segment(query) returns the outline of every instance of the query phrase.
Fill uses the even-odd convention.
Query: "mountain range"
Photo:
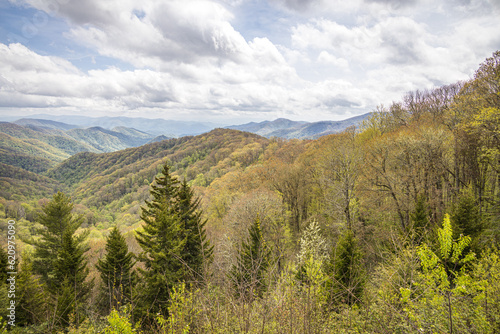
[[[323,121],[315,122],[293,121],[287,119],[281,118],[271,121],[264,121],[259,123],[253,122],[241,125],[228,126],[226,128],[249,132],[257,134],[267,138],[276,137],[287,139],[316,139],[325,135],[341,132],[347,128],[354,126],[356,127],[360,125],[362,121],[371,115],[371,113],[361,115],[340,121]]]
[[[195,135],[213,130],[216,125],[211,123],[174,121],[139,118],[115,117],[106,117],[96,118],[81,116],[56,116],[40,115],[40,117],[50,117],[54,119],[34,118],[25,118],[16,120],[12,122],[0,122],[0,163],[21,168],[30,172],[43,173],[64,160],[80,152],[104,153],[112,152],[170,139],[169,132],[174,137],[185,137],[179,134]],[[253,122],[241,125],[230,126],[225,128],[251,133],[268,138],[276,137],[288,139],[296,138],[301,139],[315,139],[325,135],[340,132],[349,127],[358,125],[370,115],[366,114],[341,121],[328,121],[314,122],[294,121],[282,118],[273,121]]]

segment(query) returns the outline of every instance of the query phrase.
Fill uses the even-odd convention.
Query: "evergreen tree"
[[[238,256],[237,263],[231,269],[229,274],[236,292],[237,296],[243,297],[247,300],[251,300],[255,297],[261,297],[266,289],[265,275],[268,269],[271,252],[267,247],[263,239],[259,220],[257,219],[251,226],[249,230],[249,236],[246,242],[242,243]]]
[[[79,216],[75,218],[72,214],[73,205],[70,198],[63,193],[58,192],[48,204],[44,206],[42,214],[38,216],[38,222],[44,226],[35,233],[41,237],[27,241],[35,247],[33,268],[36,273],[41,275],[43,281],[53,293],[60,287],[62,280],[56,273],[56,262],[63,247],[65,235],[73,235],[83,222],[83,217]],[[88,233],[82,233],[73,240],[79,245],[83,244],[85,238],[87,237]]]
[[[364,287],[365,275],[362,263],[363,256],[360,248],[352,230],[346,229],[338,241],[336,246],[332,252],[328,263],[325,270],[329,277],[327,283],[327,287],[329,291],[329,301],[332,305],[340,303],[350,305],[357,303],[361,297]]]
[[[37,231],[41,238],[29,240],[31,244],[35,246],[35,251],[33,263],[33,268],[35,272],[41,275],[42,282],[46,284],[55,304],[54,323],[65,328],[69,325],[69,315],[74,313],[77,324],[82,316],[81,310],[89,294],[93,282],[85,282],[89,271],[84,254],[89,248],[83,244],[89,233],[74,234],[83,222],[82,216],[74,217],[71,213],[73,206],[69,197],[59,191],[44,208],[42,213],[38,218],[39,223],[44,227]]]
[[[105,249],[106,249],[106,254],[104,258],[98,260],[96,267],[100,274],[102,282],[103,300],[106,310],[119,309],[119,305],[122,305],[131,301],[132,288],[136,280],[132,270],[135,263],[133,254],[129,252],[125,239],[116,226],[107,238]]]
[[[16,283],[16,301],[19,306],[16,310],[16,326],[25,326],[42,323],[46,318],[46,301],[48,297],[47,293],[43,284],[41,283],[39,278],[33,275],[31,255],[32,254],[24,253]]]
[[[471,190],[467,189],[462,191],[453,206],[453,210],[450,218],[451,220],[454,233],[453,235],[454,239],[458,239],[460,235],[469,236],[471,240],[470,248],[479,254],[482,247],[478,244],[478,240],[484,229],[484,225],[481,219],[477,203]]]
[[[199,199],[195,199],[193,191],[184,179],[179,189],[178,198],[179,213],[182,223],[182,227],[184,231],[186,240],[185,246],[183,252],[182,260],[188,267],[186,271],[186,280],[193,279],[197,282],[203,274],[204,270],[203,265],[205,261],[210,261],[213,253],[213,248],[207,239],[204,227],[207,222],[202,220],[199,208]]]
[[[80,309],[84,304],[91,289],[91,283],[85,281],[89,272],[84,254],[89,248],[82,245],[78,237],[76,237],[68,230],[63,233],[63,243],[58,255],[58,257],[54,264],[58,290],[64,292],[58,295],[58,308],[61,312],[57,312],[59,322],[65,328],[69,323],[69,315],[74,313],[76,317],[75,319],[76,323],[80,323]]]
[[[166,314],[170,297],[170,291],[174,284],[182,280],[185,276],[185,270],[182,260],[183,253],[186,242],[185,235],[178,212],[178,186],[179,182],[170,175],[169,166],[165,164],[161,176],[157,177],[150,192],[153,197],[152,201],[146,201],[146,206],[142,208],[142,213],[141,217],[144,222],[143,231],[137,231],[136,238],[143,251],[139,256],[140,261],[144,263],[145,268],[139,270],[142,275],[144,287],[142,293],[142,301],[136,310],[142,317],[146,317],[152,320],[153,315],[161,312]]]
[[[8,272],[11,270],[8,270],[8,255],[6,251],[1,247],[0,248],[0,283],[5,283],[8,281],[6,281],[8,277],[7,271]]]
[[[428,227],[429,223],[428,216],[428,211],[426,203],[424,196],[419,196],[416,203],[414,212],[411,215],[411,219],[412,223],[413,231],[412,239],[416,245],[420,245],[424,240]]]

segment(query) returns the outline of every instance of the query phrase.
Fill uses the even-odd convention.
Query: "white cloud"
[[[81,112],[91,109],[106,112],[123,112],[127,111],[163,113],[165,117],[191,113],[201,117],[246,115],[269,119],[276,115],[301,119],[338,119],[340,115],[350,115],[370,111],[378,104],[398,99],[408,90],[422,89],[467,78],[483,59],[500,47],[498,14],[499,7],[494,0],[449,0],[437,3],[431,0],[415,0],[404,3],[393,0],[326,1],[322,0],[271,0],[266,4],[274,10],[271,16],[254,22],[273,22],[273,28],[280,27],[279,37],[266,26],[253,30],[267,33],[262,36],[245,39],[249,35],[237,30],[238,16],[234,15],[238,6],[261,6],[261,1],[243,2],[239,0],[176,0],[110,1],[26,0],[31,6],[67,20],[68,26],[65,36],[103,56],[130,64],[129,70],[112,67],[106,69],[82,70],[61,57],[45,56],[20,44],[0,45],[0,106],[65,108]],[[252,25],[252,18],[246,18],[246,24]]]

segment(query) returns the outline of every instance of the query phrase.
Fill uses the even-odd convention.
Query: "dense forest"
[[[0,139],[16,146],[18,154],[0,150],[0,245],[0,302],[2,330],[14,333],[499,333],[500,325],[500,50],[484,61],[470,80],[423,91],[410,92],[388,106],[379,106],[361,127],[311,140],[268,138],[237,130],[217,129],[205,134],[165,140],[110,153],[79,152],[57,164],[48,142],[39,151],[4,134]],[[15,301],[15,321],[8,308]]]

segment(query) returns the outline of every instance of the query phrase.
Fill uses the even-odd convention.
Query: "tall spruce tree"
[[[139,314],[148,318],[159,312],[167,314],[171,289],[178,282],[195,280],[202,274],[204,262],[211,257],[212,249],[206,238],[204,227],[205,223],[201,218],[201,212],[199,212],[199,201],[195,199],[192,191],[185,181],[181,184],[177,179],[171,176],[169,165],[165,164],[159,177],[156,177],[150,191],[153,200],[145,202],[141,217],[144,222],[143,231],[137,231],[136,238],[143,251],[139,256],[139,260],[144,263],[144,269],[139,270],[143,277],[142,302],[136,309]]]
[[[70,323],[70,315],[74,316],[73,322],[80,323],[83,319],[83,309],[85,309],[85,303],[91,290],[93,282],[85,282],[89,272],[84,254],[89,248],[81,243],[79,237],[75,236],[68,230],[63,234],[63,244],[58,254],[58,257],[54,264],[57,281],[57,310],[56,314],[58,318],[57,320],[62,327],[67,327]]]
[[[84,220],[81,216],[74,217],[72,213],[73,206],[70,197],[59,191],[44,208],[42,214],[38,216],[38,221],[43,227],[37,231],[40,237],[29,241],[35,248],[33,267],[34,271],[41,275],[42,282],[46,284],[54,302],[55,311],[53,322],[59,327],[68,327],[70,313],[75,316],[74,321],[79,323],[83,316],[82,310],[91,289],[92,282],[85,282],[89,272],[84,254],[89,248],[84,244],[89,232],[77,234],[75,233]]]
[[[326,285],[329,292],[329,302],[331,306],[342,304],[352,305],[356,303],[360,300],[364,288],[365,278],[365,273],[362,262],[363,256],[356,237],[351,229],[346,229],[341,236],[331,254],[330,259],[326,266],[326,272],[329,277]]]
[[[46,302],[48,295],[44,286],[40,281],[39,277],[33,275],[32,266],[31,254],[24,251],[20,268],[16,281],[16,301],[19,306],[16,310],[16,326],[22,327],[41,323],[46,320],[46,316],[47,306]]]
[[[261,297],[267,287],[265,279],[265,275],[268,269],[271,253],[264,241],[260,226],[260,222],[257,218],[249,229],[249,236],[246,242],[242,243],[238,256],[237,263],[231,269],[229,275],[237,296],[249,300],[255,297]]]
[[[135,263],[133,254],[129,252],[125,239],[116,226],[111,232],[107,238],[105,249],[107,253],[103,259],[99,259],[96,268],[100,273],[102,284],[103,304],[107,310],[118,309],[119,306],[130,302],[132,298],[132,288],[136,282],[136,278],[132,269]]]
[[[420,245],[424,241],[427,231],[429,227],[429,222],[428,215],[429,213],[427,208],[425,196],[420,195],[418,198],[413,213],[411,214],[412,228],[413,235],[411,237],[415,245]]]
[[[205,229],[206,220],[202,221],[199,205],[200,200],[194,197],[193,191],[184,179],[180,186],[178,194],[178,201],[179,215],[181,219],[183,229],[185,234],[186,241],[182,256],[183,263],[187,264],[185,281],[192,281],[197,282],[203,278],[204,271],[203,264],[211,260],[213,252],[213,248],[207,239]]]
[[[60,286],[62,281],[61,277],[56,272],[56,262],[64,244],[64,235],[73,236],[83,222],[83,216],[73,216],[72,212],[73,206],[70,197],[60,192],[54,195],[52,200],[44,206],[42,211],[37,220],[43,227],[37,230],[36,234],[41,237],[27,241],[35,247],[33,265],[33,269],[36,273],[41,275],[43,281],[52,292],[56,292]],[[83,233],[74,237],[74,241],[80,248],[89,233]]]
[[[144,269],[139,269],[143,279],[144,287],[141,294],[141,301],[136,309],[140,316],[149,320],[157,313],[167,314],[170,292],[174,284],[182,280],[185,276],[184,266],[182,262],[183,251],[186,243],[185,233],[182,226],[178,208],[178,188],[179,182],[171,176],[169,166],[165,164],[160,177],[156,177],[155,182],[152,186],[150,192],[153,197],[151,201],[146,201],[146,206],[142,208],[142,213],[141,217],[144,222],[143,231],[136,231],[136,239],[143,251],[139,256],[139,260],[144,263]]]
[[[451,217],[450,216],[454,233],[453,238],[458,239],[462,235],[471,237],[472,241],[470,246],[475,252],[480,253],[480,248],[478,244],[479,239],[485,227],[480,215],[478,204],[471,189],[463,189],[460,193],[453,205]]]

